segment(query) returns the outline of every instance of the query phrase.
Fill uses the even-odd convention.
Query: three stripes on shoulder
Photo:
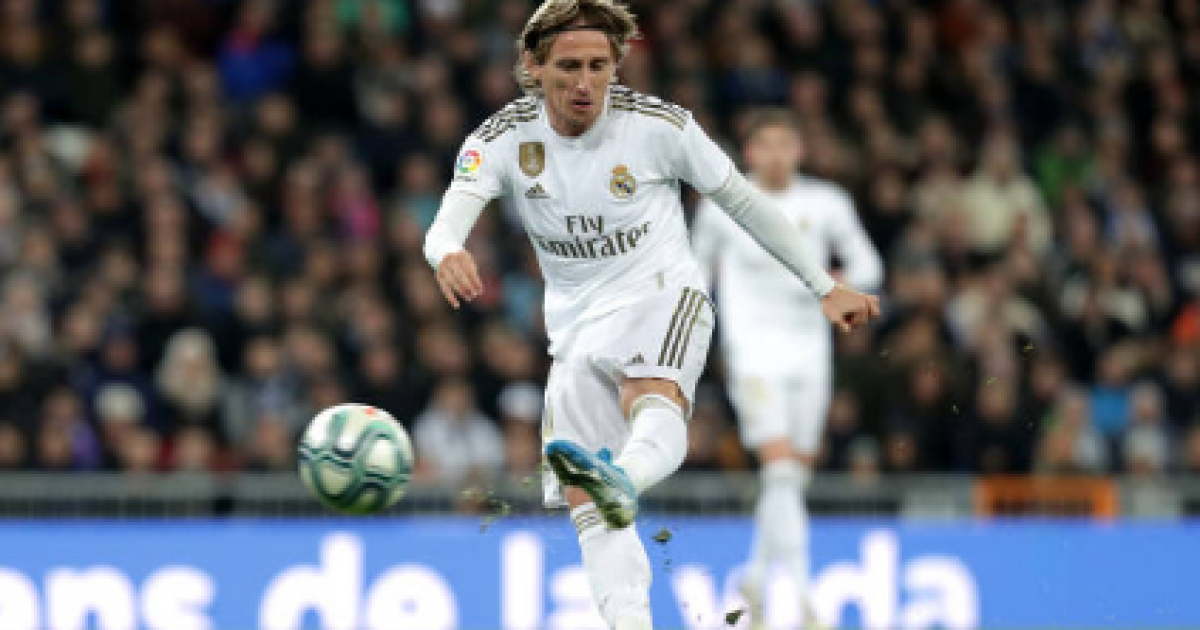
[[[687,110],[680,106],[649,95],[642,94],[624,86],[614,85],[609,90],[609,103],[612,110],[626,111],[662,119],[680,129],[685,126],[688,116]],[[483,122],[472,134],[484,142],[491,142],[499,138],[520,123],[536,120],[539,114],[539,106],[537,98],[533,96],[526,96],[511,102],[498,112]]]

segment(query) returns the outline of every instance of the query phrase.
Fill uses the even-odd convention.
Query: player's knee
[[[635,404],[641,399],[649,397],[661,397],[672,403],[686,415],[688,411],[687,402],[678,384],[667,379],[651,378],[630,378],[623,381],[621,388],[621,406],[626,417],[632,417]]]
[[[797,452],[793,454],[793,458],[797,461],[800,466],[808,470],[815,468],[817,461],[816,454]]]
[[[790,443],[787,438],[775,438],[767,441],[761,444],[758,449],[758,455],[762,467],[768,466],[776,462],[787,461],[793,459],[793,451]]]

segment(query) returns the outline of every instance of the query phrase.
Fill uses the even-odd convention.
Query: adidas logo
[[[631,359],[627,363],[627,365],[645,365],[645,360],[642,354],[638,353]]]
[[[544,199],[549,198],[549,196],[540,183],[535,183],[531,188],[526,191],[525,197],[529,199]]]

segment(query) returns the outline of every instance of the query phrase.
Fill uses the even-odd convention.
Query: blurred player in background
[[[694,228],[694,249],[706,269],[716,271],[716,295],[725,355],[731,381],[729,387],[739,419],[743,443],[757,451],[761,466],[762,487],[756,511],[756,534],[742,587],[754,625],[763,627],[763,595],[765,580],[773,563],[784,564],[796,582],[801,602],[806,602],[808,564],[806,511],[802,494],[811,476],[831,394],[831,331],[820,302],[796,277],[772,258],[709,199],[700,205]],[[805,155],[797,121],[788,111],[770,109],[753,112],[747,120],[744,153],[751,180],[774,201],[797,231],[804,250],[824,262],[834,253],[841,262],[840,280],[860,291],[876,291],[884,276],[881,261],[859,221],[849,195],[835,184],[796,173]]]
[[[532,15],[519,40],[519,79],[527,93],[482,124],[464,143],[452,182],[426,238],[425,252],[446,298],[455,308],[484,290],[473,258],[462,246],[487,202],[506,195],[517,205],[546,281],[545,316],[554,361],[548,381],[543,426],[546,460],[553,472],[545,476],[546,504],[570,506],[596,602],[606,622],[613,628],[651,628],[648,557],[632,525],[638,494],[675,472],[686,455],[686,426],[695,386],[704,365],[714,321],[701,270],[690,248],[678,186],[684,180],[711,198],[818,295],[826,315],[846,328],[861,325],[879,313],[876,299],[837,284],[805,249],[794,225],[741,175],[684,109],[614,84],[616,70],[637,27],[632,13],[612,0],[549,0]]]

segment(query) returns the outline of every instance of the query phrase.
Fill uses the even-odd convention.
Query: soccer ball
[[[367,514],[380,511],[392,505],[403,496],[412,473],[413,453],[410,440],[404,428],[389,413],[377,408],[360,404],[342,404],[324,410],[313,419],[303,433],[299,446],[299,474],[304,484],[324,504],[338,511],[355,514]]]

